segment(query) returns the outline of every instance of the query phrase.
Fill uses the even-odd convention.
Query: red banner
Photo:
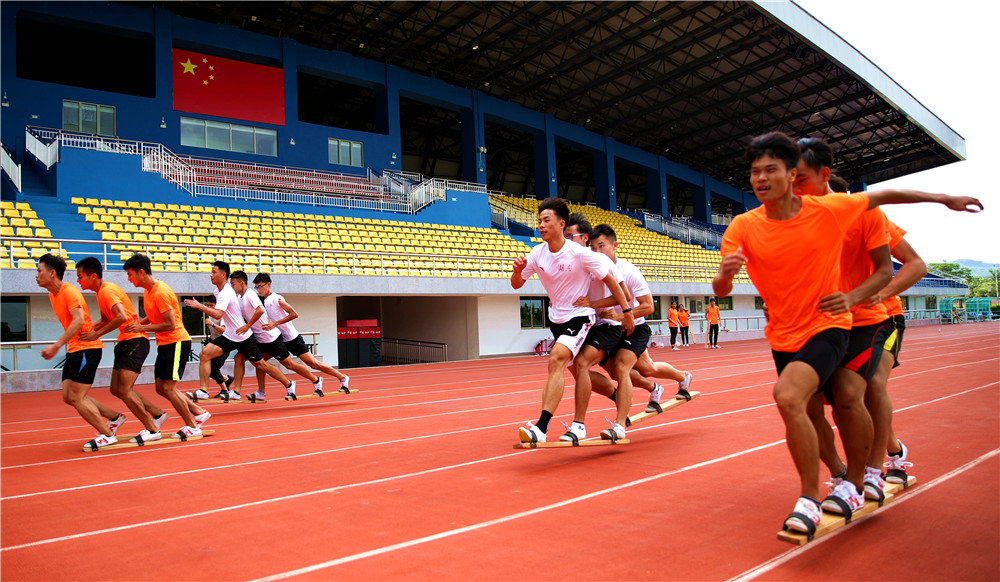
[[[173,80],[173,110],[279,125],[285,125],[284,90],[284,69],[271,67],[173,48],[172,52]]]

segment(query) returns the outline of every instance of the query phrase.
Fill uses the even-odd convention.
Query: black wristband
[[[632,309],[630,306],[629,308],[622,310],[622,314],[627,313],[632,311]]]

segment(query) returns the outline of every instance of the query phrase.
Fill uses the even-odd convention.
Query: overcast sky
[[[1000,199],[997,174],[1000,169],[1000,126],[998,119],[998,57],[996,19],[999,10],[991,4],[961,0],[946,3],[917,0],[795,0],[797,4],[861,52],[966,140],[966,160],[882,183],[869,185],[870,190],[891,187],[976,196],[987,208],[979,214],[954,213],[939,205],[922,205],[884,207],[887,216],[907,231],[906,239],[928,263],[969,259],[1000,264]]]

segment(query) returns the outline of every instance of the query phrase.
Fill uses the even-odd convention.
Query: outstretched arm
[[[978,212],[984,208],[981,202],[976,198],[965,196],[951,196],[944,194],[935,194],[914,190],[900,189],[902,190],[886,189],[867,193],[869,200],[869,209],[886,204],[908,204],[926,202],[940,203],[955,211]]]

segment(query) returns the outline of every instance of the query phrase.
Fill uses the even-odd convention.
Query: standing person
[[[681,340],[681,345],[686,347],[691,345],[689,333],[690,329],[690,314],[684,305],[680,304],[678,308],[678,315],[679,329]]]
[[[166,283],[152,276],[149,257],[135,253],[122,265],[134,287],[143,288],[143,303],[147,317],[127,325],[126,331],[143,333],[154,332],[157,348],[157,355],[154,365],[155,390],[170,402],[186,424],[172,438],[186,438],[202,435],[201,426],[211,417],[210,413],[189,400],[177,390],[176,385],[182,376],[191,352],[191,339],[183,324],[181,309],[176,295]]]
[[[226,353],[211,359],[211,369],[209,377],[219,386],[220,391],[216,394],[215,398],[223,398],[224,394],[228,394],[234,379],[233,375],[223,376],[221,370],[225,363],[227,357]],[[223,323],[204,314],[205,325],[207,329],[209,338],[202,340],[202,346],[206,345],[212,340],[222,335],[225,330]],[[210,397],[208,392],[204,391],[199,389],[192,393],[187,393],[188,398],[207,399]],[[215,308],[216,304],[214,297],[210,297],[205,300],[205,305],[210,308]]]
[[[268,273],[259,273],[254,279],[254,289],[262,301],[270,322],[262,326],[266,331],[275,327],[279,329],[286,346],[291,353],[314,370],[331,375],[340,381],[342,392],[349,393],[349,387],[350,377],[344,374],[335,368],[318,360],[310,351],[301,335],[292,322],[299,317],[297,311],[287,302],[283,296],[273,291],[271,287],[271,279]],[[258,371],[258,387],[263,382],[263,374]],[[322,395],[321,384],[314,393]]]
[[[126,331],[129,325],[138,322],[139,318],[130,299],[122,288],[113,283],[103,281],[103,268],[101,262],[93,257],[86,257],[77,263],[78,283],[83,290],[90,290],[96,293],[101,317],[90,332],[81,332],[80,339],[84,341],[97,340],[102,336],[115,330],[119,330],[114,349],[114,361],[110,384],[110,390],[113,395],[122,400],[145,428],[132,441],[152,441],[161,439],[160,428],[169,416],[163,409],[151,403],[133,388],[150,350],[150,340],[142,333]]]
[[[623,291],[613,275],[595,253],[576,244],[569,244],[563,233],[569,218],[569,207],[563,199],[551,197],[539,202],[538,229],[543,242],[534,247],[527,257],[520,256],[512,262],[511,287],[519,290],[531,275],[537,273],[550,299],[548,313],[555,342],[549,354],[548,376],[544,390],[542,411],[537,424],[529,422],[518,430],[521,442],[545,442],[549,422],[562,397],[565,382],[564,377],[565,368],[578,354],[595,319],[595,311],[591,308],[573,306],[574,302],[589,291],[590,274],[604,281],[625,313],[624,328],[631,333],[634,322]],[[590,390],[588,373],[586,381],[588,400]],[[576,378],[578,387],[582,378]],[[580,397],[579,388],[575,394]]]
[[[229,283],[230,269],[228,262],[218,260],[213,263],[210,275],[210,280],[214,286],[213,293],[216,300],[216,308],[210,308],[194,299],[184,300],[185,305],[199,310],[207,315],[224,323],[225,329],[222,335],[209,342],[202,351],[199,366],[200,389],[207,394],[209,378],[211,373],[211,360],[222,355],[226,355],[235,350],[255,367],[264,369],[266,373],[279,380],[282,385],[288,387],[290,383],[276,367],[264,361],[258,344],[253,337],[251,326],[243,317],[239,298]],[[239,401],[242,395],[237,391],[229,389],[224,400],[234,399]],[[235,365],[234,372],[239,377],[239,365]]]
[[[716,295],[723,298],[732,291],[734,278],[745,264],[751,279],[768,307],[769,321],[765,329],[779,376],[772,393],[786,429],[786,442],[800,479],[800,495],[793,511],[785,520],[785,527],[810,534],[820,522],[818,438],[806,406],[833,373],[847,347],[851,318],[840,300],[840,260],[846,228],[869,208],[889,203],[939,202],[954,210],[971,211],[970,206],[983,207],[977,199],[904,190],[876,192],[851,196],[798,197],[792,193],[800,151],[795,141],[780,132],[755,137],[747,148],[746,157],[750,167],[750,183],[762,206],[735,217],[722,238],[720,268],[712,284]],[[802,276],[803,265],[809,265],[809,277]]]
[[[677,309],[677,302],[673,300],[667,314],[671,348],[674,351],[680,351],[676,344],[679,327],[679,313]]]
[[[706,319],[710,325],[706,339],[706,348],[719,349],[718,342],[720,319],[720,311],[716,299],[712,298],[706,312]]]
[[[38,286],[47,290],[52,308],[65,332],[53,343],[41,350],[41,356],[47,360],[53,359],[65,344],[67,351],[62,373],[62,398],[65,403],[75,408],[82,418],[98,432],[95,438],[84,445],[84,450],[106,446],[117,442],[115,432],[126,420],[126,416],[117,412],[87,394],[93,383],[102,355],[103,343],[98,339],[82,340],[79,334],[90,332],[93,328],[87,305],[82,294],[74,285],[62,281],[66,268],[66,262],[60,257],[47,253],[39,258],[35,277]],[[102,418],[107,419],[106,425]]]

